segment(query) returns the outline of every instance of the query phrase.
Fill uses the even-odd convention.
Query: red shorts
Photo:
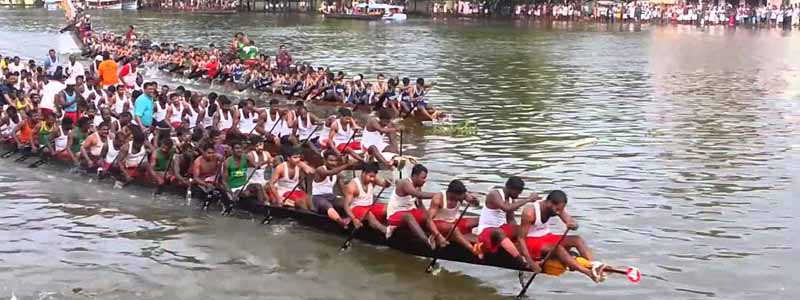
[[[126,171],[130,177],[135,178],[136,178],[141,175],[139,171],[137,170],[139,170],[138,166],[134,166],[136,167],[128,167],[127,166]]]
[[[404,224],[402,220],[403,215],[407,214],[411,214],[419,225],[423,224],[425,216],[425,210],[418,208],[402,211],[398,211],[393,214],[387,218],[388,224],[394,226],[401,226]]]
[[[469,218],[461,218],[456,225],[460,233],[465,234],[470,234],[471,232],[472,228],[468,227],[469,223]],[[450,226],[454,223],[442,220],[435,220],[434,222],[437,227],[440,226]],[[446,235],[446,232],[442,233]]]
[[[480,233],[478,237],[478,241],[484,244],[485,252],[494,253],[498,251],[500,245],[493,243],[491,238],[492,232],[496,229],[500,229],[504,233],[507,238],[514,239],[514,225],[508,224],[504,224],[498,228],[496,227],[486,228],[482,231]]]
[[[294,191],[285,192],[282,196],[281,194],[281,200],[285,200],[283,199],[295,201],[302,200],[306,198],[306,193],[303,191],[296,190]]]
[[[526,245],[528,249],[530,255],[533,259],[537,260],[541,258],[541,252],[543,247],[550,245],[554,245],[558,243],[560,236],[549,233],[543,236],[539,237],[526,237]]]
[[[250,67],[259,63],[259,61],[257,60],[246,60],[245,59],[244,64],[246,67]]]
[[[367,212],[369,210],[378,220],[382,222],[386,220],[386,204],[376,203],[370,207],[371,206],[356,206],[351,208],[354,217],[360,220],[362,220]]]
[[[349,144],[347,143],[338,144],[336,149],[341,152],[344,151],[346,145],[350,150],[361,150],[361,145],[360,141],[351,141]]]
[[[62,150],[64,151],[59,151],[55,153],[55,157],[60,160],[65,161],[71,161],[72,159],[71,152],[70,154],[69,150]]]
[[[182,122],[173,122],[169,124],[171,125],[171,127],[175,129],[180,127],[182,124]]]
[[[76,112],[65,112],[64,114],[64,118],[68,118],[72,120],[73,123],[71,124],[77,124],[74,126],[77,126],[78,118],[78,113]]]

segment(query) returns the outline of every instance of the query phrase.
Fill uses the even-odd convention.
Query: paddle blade
[[[626,271],[626,278],[632,283],[639,283],[641,280],[641,275],[640,270],[634,267],[628,267]]]

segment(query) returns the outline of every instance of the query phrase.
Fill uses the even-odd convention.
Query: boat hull
[[[517,270],[522,270],[517,262],[511,256],[501,251],[495,254],[486,254],[483,260],[478,259],[471,252],[455,243],[438,250],[431,250],[426,244],[414,238],[413,233],[404,228],[398,228],[389,240],[385,239],[382,233],[365,226],[355,232],[354,239],[368,244],[380,246],[387,246],[391,248],[411,255],[465,263]],[[342,228],[339,224],[331,220],[327,216],[311,212],[282,207],[267,207],[258,204],[252,199],[242,199],[236,209],[244,210],[256,215],[264,216],[268,215],[274,220],[290,219],[313,229],[341,237],[343,242],[349,235],[351,229]],[[180,196],[184,196],[187,188],[176,186],[164,187],[164,192]],[[57,160],[51,160],[50,164],[59,168],[69,168],[71,164]],[[150,182],[137,179],[134,184],[155,189],[154,185]],[[205,201],[204,196],[194,194],[196,203]],[[4,143],[2,147],[4,153],[12,149],[11,145]],[[32,156],[23,163],[28,164],[38,159],[38,157]],[[17,154],[7,159],[8,163],[13,163],[13,157],[18,157],[22,154]],[[338,249],[331,249],[331,251],[338,251]]]

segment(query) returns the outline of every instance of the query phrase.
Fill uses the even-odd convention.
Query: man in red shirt
[[[206,64],[205,68],[207,72],[207,74],[206,74],[208,78],[214,80],[212,79],[216,78],[219,73],[220,69],[220,63],[217,57],[215,56],[210,56],[210,61]]]

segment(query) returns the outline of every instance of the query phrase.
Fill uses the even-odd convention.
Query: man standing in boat
[[[538,265],[531,263],[529,267],[523,260],[521,254],[512,241],[517,235],[518,226],[516,225],[515,212],[526,204],[539,200],[538,194],[533,193],[529,198],[514,202],[512,201],[518,198],[524,189],[524,183],[522,179],[516,176],[512,176],[506,182],[503,188],[492,190],[487,194],[485,202],[480,214],[478,222],[478,230],[479,232],[478,241],[483,244],[482,253],[495,253],[501,248],[511,256],[519,260],[521,264],[526,266],[526,268],[531,268],[535,272],[539,272]]]
[[[559,217],[570,230],[577,230],[578,226],[576,220],[566,211],[567,195],[562,191],[556,190],[551,192],[544,201],[538,201],[523,209],[520,227],[517,237],[518,244],[523,255],[528,262],[537,262],[543,259],[545,253],[554,251],[552,255],[570,269],[581,272],[596,282],[603,281],[603,270],[606,266],[601,263],[590,263],[586,265],[581,264],[569,251],[573,248],[577,250],[580,256],[591,262],[594,258],[592,252],[581,237],[576,235],[565,237],[559,246],[560,235],[551,234],[547,223],[551,217]],[[532,267],[539,263],[531,263]]]
[[[287,74],[290,67],[293,62],[293,58],[283,43],[279,47],[276,59],[277,66],[280,74]]]

